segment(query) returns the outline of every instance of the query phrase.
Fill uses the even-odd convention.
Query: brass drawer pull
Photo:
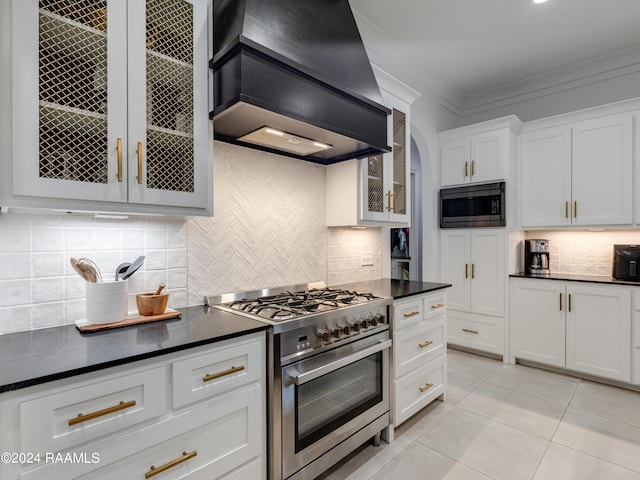
[[[574,206],[573,217],[576,218],[577,218],[577,201],[574,201]]]
[[[562,311],[563,309],[563,295],[561,292],[559,295],[559,310]]]
[[[118,182],[122,182],[123,180],[123,155],[122,138],[117,138],[117,178]]]
[[[430,307],[433,309],[437,309],[445,307],[445,304],[439,303],[437,304],[435,304]]]
[[[429,383],[421,387],[419,387],[419,391],[422,393],[426,392],[428,390],[433,387],[434,384],[433,383]]]
[[[92,413],[86,414],[79,413],[77,417],[68,420],[68,425],[71,426],[90,420],[106,415],[126,409],[132,407],[136,405],[136,401],[133,400],[128,402],[121,401],[118,405],[106,408]]]
[[[387,211],[391,211],[391,196],[392,194],[390,190],[386,193],[387,199]]]
[[[568,311],[571,312],[572,310],[571,294],[568,294]]]
[[[471,278],[474,279],[475,279],[475,264],[472,264],[472,271]]]
[[[569,202],[567,201],[565,201],[565,218],[567,219],[569,218],[569,214],[568,210],[569,206]]]
[[[203,382],[207,382],[224,376],[230,375],[237,372],[244,370],[245,368],[244,366],[240,366],[236,367],[232,366],[230,369],[220,372],[213,374],[205,374],[205,375],[202,380]]]
[[[475,174],[475,160],[472,160],[471,165],[471,176],[474,176]]]
[[[184,452],[180,458],[173,460],[159,467],[151,466],[149,471],[145,473],[145,478],[147,479],[152,477],[167,470],[180,464],[198,455],[196,450],[190,453]]]
[[[468,175],[468,161],[465,161],[465,179]]]
[[[142,142],[137,142],[137,168],[138,172],[137,179],[138,184],[142,184],[143,179],[142,176],[142,167],[143,153],[143,149]]]
[[[407,318],[415,316],[420,314],[420,311],[411,311],[413,312],[406,313],[405,312],[404,317]]]
[[[424,348],[434,343],[432,342],[434,341],[429,341],[429,340],[419,344],[417,345],[421,348]]]
[[[464,328],[461,330],[464,332],[475,334],[479,334],[479,332],[478,331]]]
[[[469,265],[467,264],[465,264],[465,279],[468,279],[469,277]]]

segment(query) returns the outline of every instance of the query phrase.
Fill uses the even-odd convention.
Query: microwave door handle
[[[362,359],[391,347],[392,340],[387,340],[358,351],[352,354],[303,373],[292,377],[296,385],[300,386],[312,380]]]

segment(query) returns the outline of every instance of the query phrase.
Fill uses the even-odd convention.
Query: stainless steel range
[[[271,324],[269,335],[269,363],[267,373],[269,379],[268,412],[270,480],[292,480],[313,479],[370,438],[379,443],[381,432],[390,424],[389,403],[389,353],[391,345],[388,321],[392,299],[377,297],[371,294],[331,288],[311,284],[287,288],[205,297],[206,304]]]

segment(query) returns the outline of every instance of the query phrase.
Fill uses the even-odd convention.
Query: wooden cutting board
[[[146,323],[179,317],[182,312],[168,308],[167,308],[164,313],[159,315],[141,316],[136,312],[132,314],[126,319],[115,322],[103,324],[90,324],[85,319],[77,320],[75,323],[78,329],[83,332],[93,332],[116,328]]]

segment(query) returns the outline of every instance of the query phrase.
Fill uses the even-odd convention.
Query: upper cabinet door
[[[577,123],[573,128],[572,195],[573,204],[572,221],[574,225],[602,225],[609,224],[626,225],[632,223],[633,153],[633,140],[632,115],[622,114],[603,117]]]
[[[507,152],[506,147],[508,139],[506,130],[498,130],[475,135],[471,137],[470,176],[471,182],[486,182],[505,179],[505,166],[507,159]]]
[[[567,126],[559,126],[523,133],[520,137],[520,199],[521,214],[520,221],[522,227],[549,226],[567,225],[571,223],[570,213],[571,191],[571,128]]]
[[[207,0],[148,0],[128,2],[128,35],[129,43],[128,68],[129,102],[128,107],[129,125],[129,141],[127,153],[129,174],[129,202],[162,205],[173,205],[195,207],[207,207],[208,187],[207,164],[209,152],[207,85]]]
[[[86,200],[126,201],[127,193],[123,157],[127,147],[126,128],[126,67],[123,62],[126,57],[126,0],[116,0],[88,2],[58,2],[50,0],[13,0],[12,16],[13,140],[13,194],[19,195]]]
[[[441,156],[441,186],[447,186],[468,183],[470,180],[470,161],[471,157],[470,148],[470,142],[468,137],[463,137],[441,142],[440,150]]]

